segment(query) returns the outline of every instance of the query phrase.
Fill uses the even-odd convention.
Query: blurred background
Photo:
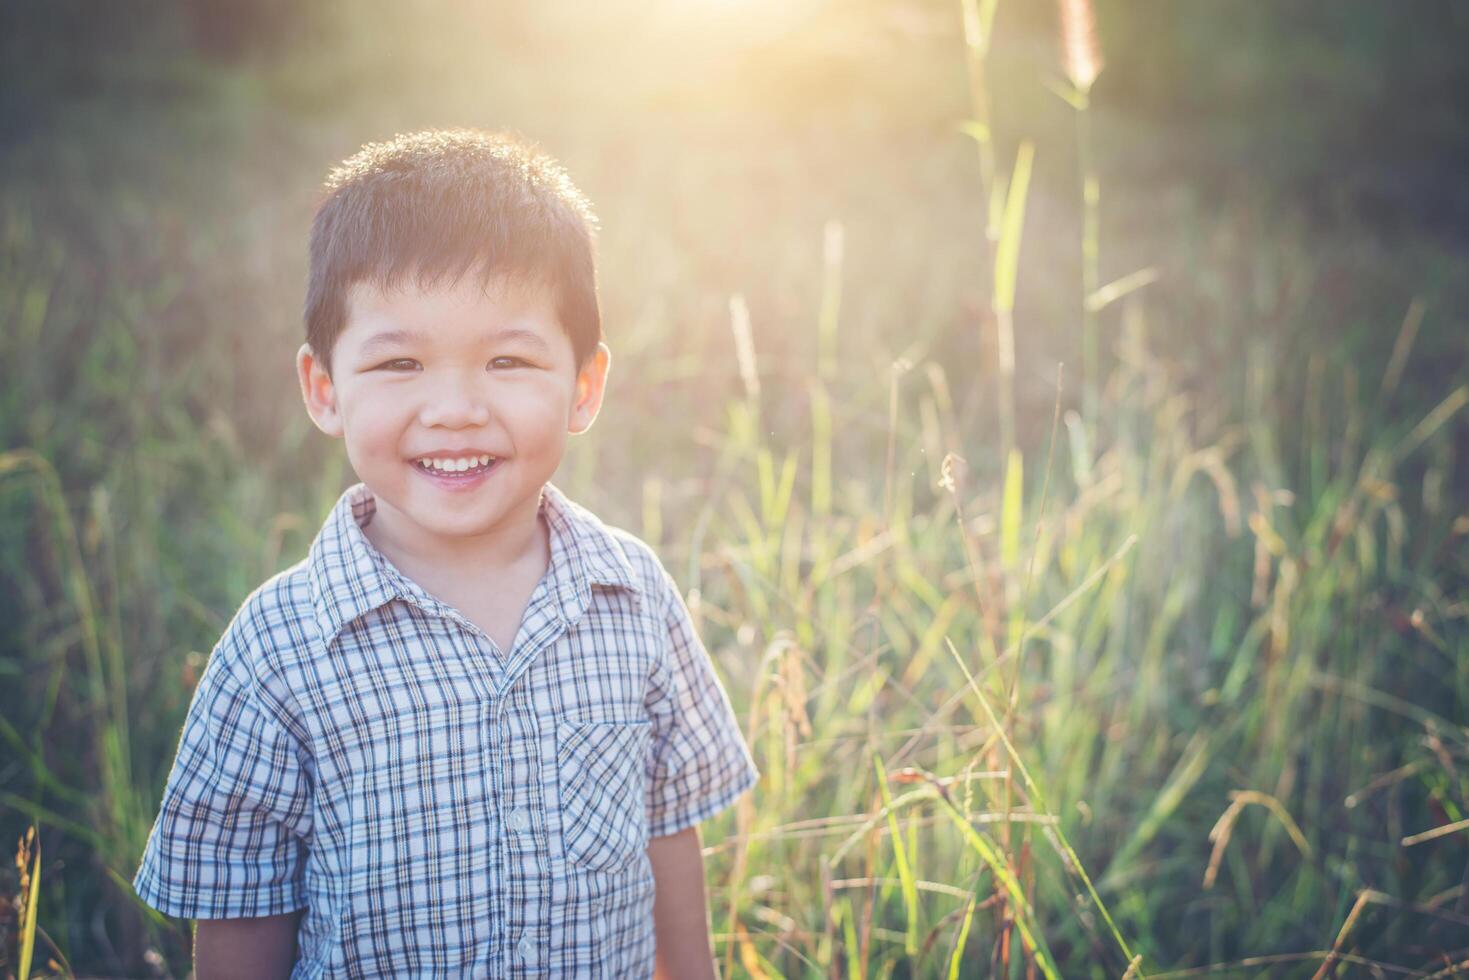
[[[19,850],[0,877],[0,971],[13,975],[186,976],[190,929],[141,907],[128,885],[152,822],[194,683],[232,612],[262,579],[299,560],[352,472],[302,411],[294,377],[310,220],[326,170],[364,142],[434,125],[512,129],[560,159],[598,209],[601,298],[614,362],[604,414],[568,455],[556,482],[596,512],[652,541],[688,596],[764,775],[740,809],[706,827],[716,949],[727,977],[1448,975],[1469,956],[1469,543],[1469,111],[1469,8],[1449,0],[1213,4],[1150,0],[660,0],[502,4],[361,0],[6,0],[0,16],[0,847]]]

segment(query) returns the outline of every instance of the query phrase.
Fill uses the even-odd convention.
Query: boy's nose
[[[473,382],[457,379],[444,378],[436,384],[420,411],[420,421],[422,425],[458,428],[485,425],[491,419],[485,392],[479,390]]]

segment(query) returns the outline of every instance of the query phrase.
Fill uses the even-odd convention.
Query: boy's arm
[[[645,704],[653,726],[648,791],[649,856],[655,881],[654,918],[656,949],[655,977],[661,980],[689,977],[707,980],[717,977],[706,907],[705,879],[698,823],[727,808],[756,782],[758,776],[729,701],[678,588],[667,571],[663,569],[664,622],[668,632],[667,659],[656,672]]]
[[[654,919],[656,942],[655,980],[684,980],[714,980],[717,975],[714,964],[706,905],[706,887],[700,839],[696,825],[668,836],[650,838],[647,849],[655,881]]]
[[[272,980],[289,978],[296,960],[298,927],[305,909],[279,915],[237,919],[197,920],[194,959],[196,980]]]

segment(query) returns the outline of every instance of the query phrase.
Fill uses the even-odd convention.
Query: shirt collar
[[[397,598],[436,603],[422,589],[396,569],[368,539],[362,529],[376,512],[376,497],[365,484],[359,483],[345,490],[333,507],[311,547],[307,559],[312,600],[324,626],[324,642],[329,644],[348,623]],[[574,622],[589,605],[592,585],[624,589],[638,601],[642,591],[635,572],[617,538],[599,518],[571,500],[550,482],[543,487],[540,506],[550,532],[551,558],[548,573],[565,621]]]
[[[563,607],[575,614],[565,617],[573,622],[590,600],[590,588],[594,585],[623,589],[640,599],[642,588],[621,544],[607,526],[592,513],[569,499],[549,481],[542,491],[542,512],[546,517],[552,540],[551,574],[566,572],[560,577]]]

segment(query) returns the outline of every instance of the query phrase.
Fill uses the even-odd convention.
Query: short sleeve
[[[262,702],[228,635],[213,652],[191,702],[158,815],[133,884],[143,902],[169,916],[196,919],[261,917],[289,912],[305,907],[304,862],[311,817],[309,779],[301,765],[298,742]]]
[[[710,658],[695,630],[686,605],[667,571],[662,574],[668,595],[665,619],[668,648],[664,667],[658,670],[646,705],[653,722],[653,743],[649,766],[648,820],[650,837],[667,836],[693,826],[728,807],[757,781],[758,773],[747,748],[725,690],[716,675]]]

